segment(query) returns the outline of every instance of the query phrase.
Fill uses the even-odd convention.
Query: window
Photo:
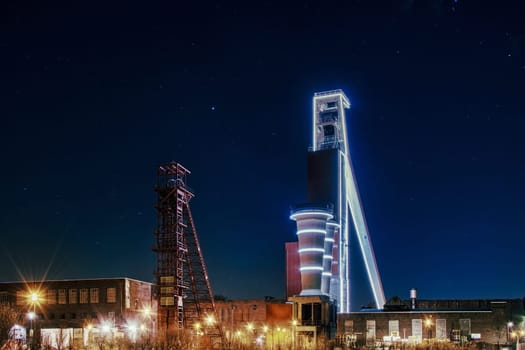
[[[446,328],[446,319],[436,319],[436,338],[439,340],[446,340],[448,334]]]
[[[77,289],[69,289],[69,303],[72,304],[77,304],[78,301],[77,296]]]
[[[114,288],[107,288],[107,303],[116,303],[116,288],[112,287]]]
[[[420,341],[423,339],[423,324],[422,319],[412,319],[412,336],[416,338],[419,342]]]
[[[24,291],[16,291],[16,305],[18,306],[22,305],[26,305],[28,301],[27,297],[27,293]]]
[[[389,324],[388,322],[389,328],[389,335],[392,337],[398,337],[400,336],[399,331],[399,320],[389,320]]]
[[[83,288],[81,289],[80,290],[80,304],[87,304],[89,299],[89,290],[87,288]]]
[[[99,303],[99,288],[90,288],[90,303]]]
[[[462,341],[464,336],[465,338],[471,334],[471,324],[470,319],[460,319],[459,321],[460,327],[460,331],[462,339]]]
[[[58,289],[58,304],[66,304],[66,289]]]
[[[345,333],[349,333],[350,334],[354,333],[354,325],[353,320],[344,320],[344,329]]]
[[[175,279],[174,276],[163,276],[161,277],[160,278],[160,284],[162,285],[169,284],[173,284],[175,283]]]
[[[161,294],[165,295],[166,294],[173,295],[174,293],[174,287],[161,287]]]
[[[52,289],[51,289],[47,291],[47,303],[51,305],[56,304],[57,292],[56,290]]]
[[[174,299],[174,297],[161,297],[160,300],[160,304],[163,306],[170,306],[175,304]]]
[[[376,334],[376,324],[375,320],[366,320],[366,339],[367,345],[374,344],[375,346]]]

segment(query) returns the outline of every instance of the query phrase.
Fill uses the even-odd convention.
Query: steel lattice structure
[[[156,246],[153,250],[157,255],[157,262],[156,277],[157,281],[158,333],[166,339],[173,337],[182,329],[190,330],[194,332],[205,332],[216,343],[222,339],[222,332],[214,320],[217,320],[213,296],[194,221],[190,209],[189,202],[194,196],[193,192],[187,185],[186,179],[190,172],[180,164],[173,162],[157,167],[157,184],[155,189],[157,193],[157,215]]]

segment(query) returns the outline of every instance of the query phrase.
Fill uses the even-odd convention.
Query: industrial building
[[[19,322],[20,330],[16,336],[25,342],[46,345],[56,348],[77,344],[85,345],[90,337],[96,336],[104,332],[117,336],[135,336],[128,333],[134,329],[138,332],[139,326],[144,334],[154,335],[156,321],[153,311],[156,307],[156,302],[153,296],[151,283],[128,278],[101,278],[93,279],[51,280],[28,282],[0,282],[0,303],[9,305],[21,311]]]
[[[286,298],[292,305],[292,322],[295,322],[294,337],[298,339],[315,337],[314,345],[320,337],[325,343],[330,342],[350,346],[360,345],[375,346],[389,345],[394,342],[419,344],[424,341],[451,341],[455,342],[482,341],[488,344],[510,344],[513,333],[518,343],[522,335],[513,331],[512,327],[523,329],[524,308],[522,299],[508,300],[417,300],[415,290],[411,290],[411,298],[407,302],[395,297],[386,301],[365,218],[351,161],[346,128],[346,111],[350,106],[350,102],[342,90],[333,90],[314,94],[312,110],[312,144],[307,155],[307,187],[308,203],[294,206],[289,217],[296,222],[297,242],[286,242]],[[352,299],[350,277],[354,266],[350,266],[350,245],[359,246],[368,279],[369,286],[360,284],[359,288],[370,288],[376,306],[361,310]]]
[[[374,309],[366,309],[356,312],[338,315],[338,336],[348,345],[358,345],[377,346],[390,345],[394,343],[403,344],[418,344],[424,342],[437,342],[442,341],[458,343],[481,342],[487,347],[499,348],[504,345],[517,344],[523,335],[522,331],[525,299],[435,300],[417,300],[415,290],[411,290],[411,298],[404,301],[395,297],[388,302],[382,310]]]

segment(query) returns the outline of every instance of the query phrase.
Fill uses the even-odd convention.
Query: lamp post
[[[35,316],[35,313],[32,311],[31,311],[27,313],[27,316],[30,321],[30,325],[29,336],[30,340],[28,341],[29,345],[29,349],[30,348],[32,347],[33,339],[33,320]]]
[[[432,337],[432,320],[430,318],[426,318],[428,319],[425,319],[425,326],[427,329],[427,340],[428,338],[429,342]]]
[[[231,321],[230,338],[230,349],[234,348],[233,347],[234,326],[234,312],[237,306],[232,304],[231,309]]]
[[[32,348],[34,342],[35,332],[32,326],[35,325],[35,329],[36,327],[37,318],[36,312],[36,307],[38,303],[39,305],[40,296],[38,292],[34,291],[30,291],[28,296],[29,302],[30,311],[28,313],[28,317],[30,320],[30,330],[29,334],[30,340],[29,348]],[[34,324],[33,323],[33,320],[35,320]]]
[[[151,338],[152,334],[154,339],[156,335],[155,333],[154,320],[154,314],[152,308],[149,306],[145,306],[141,311],[144,323],[146,320],[148,323],[148,327],[147,325],[146,330],[148,333],[148,342],[152,341],[151,340]]]
[[[516,330],[511,333],[511,336],[516,338],[516,350],[520,350],[520,337],[524,335],[525,334],[524,330]]]
[[[506,343],[508,344],[510,343],[510,339],[511,329],[514,325],[512,321],[511,321],[507,322],[506,332],[507,338],[507,339]]]
[[[295,350],[296,348],[296,332],[297,320],[294,319],[292,322],[292,349]]]

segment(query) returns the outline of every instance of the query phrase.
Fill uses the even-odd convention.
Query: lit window
[[[164,294],[173,295],[174,293],[174,287],[161,287],[161,294],[166,295]]]
[[[58,304],[66,304],[66,289],[58,289]]]
[[[16,294],[16,305],[18,306],[22,305],[26,305],[27,303],[27,292],[23,291],[17,291]]]
[[[51,305],[56,304],[57,292],[56,290],[52,289],[47,291],[47,303]]]
[[[116,288],[112,287],[113,288],[107,288],[107,303],[116,303]]]
[[[80,290],[80,304],[87,304],[89,300],[89,290],[87,288],[83,288],[81,289]]]
[[[99,303],[99,288],[90,288],[90,303]]]
[[[77,304],[78,300],[77,291],[77,289],[69,289],[69,303],[72,304]]]

